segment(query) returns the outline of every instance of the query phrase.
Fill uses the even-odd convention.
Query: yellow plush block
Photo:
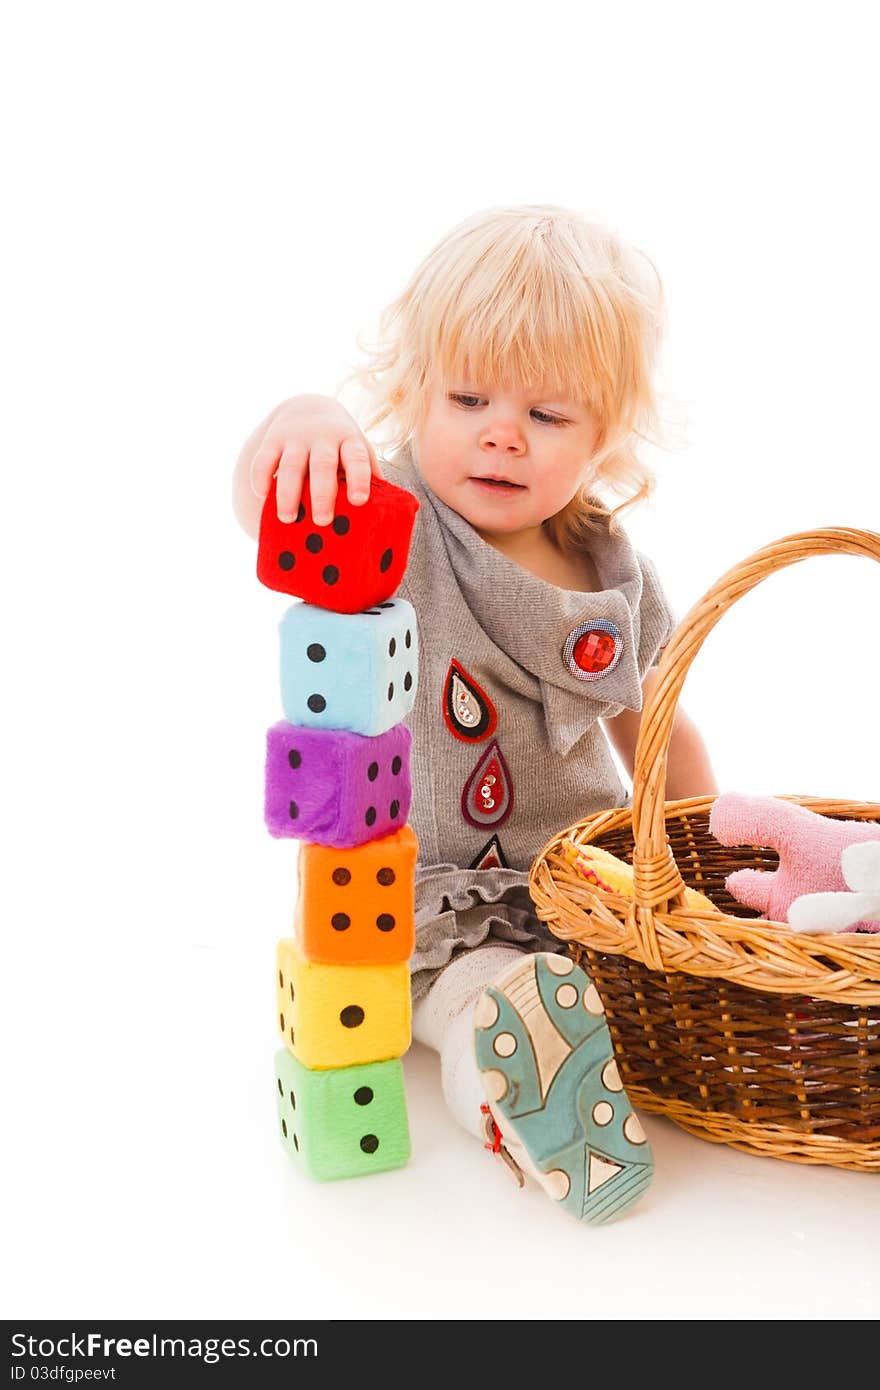
[[[411,1003],[409,970],[406,962],[383,965],[339,965],[307,961],[292,938],[278,943],[277,962],[278,1025],[287,1048],[308,1068],[314,1070],[345,1067],[398,1057],[408,1049],[411,1039]]]
[[[562,850],[564,857],[582,877],[600,887],[629,898],[633,898],[633,867],[604,849],[591,844],[577,845],[568,839],[563,842]],[[706,896],[697,890],[686,886],[683,906],[704,911],[718,912],[716,905]]]

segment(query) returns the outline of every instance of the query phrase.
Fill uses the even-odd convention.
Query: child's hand
[[[312,515],[317,526],[329,525],[333,518],[337,491],[337,469],[342,466],[346,480],[348,501],[354,506],[367,502],[372,476],[381,478],[382,474],[372,447],[351,415],[333,398],[314,395],[295,397],[283,404],[272,416],[250,464],[250,487],[261,502],[266,496],[277,468],[277,507],[279,519],[285,522],[293,521],[297,515],[305,476],[309,474]]]

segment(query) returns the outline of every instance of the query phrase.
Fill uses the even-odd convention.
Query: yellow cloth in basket
[[[562,844],[564,858],[587,880],[606,890],[631,898],[633,897],[633,867],[609,852],[593,844],[576,845],[567,838]],[[684,907],[716,912],[720,911],[705,894],[686,886],[684,896]]]

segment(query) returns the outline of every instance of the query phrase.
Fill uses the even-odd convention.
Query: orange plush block
[[[295,934],[301,950],[309,960],[328,963],[387,964],[409,960],[414,948],[414,873],[418,848],[417,838],[409,824],[394,833],[351,848],[336,848],[301,842],[298,863],[298,896],[295,917]]]
[[[411,1042],[411,1002],[409,969],[406,963],[378,965],[325,964],[306,960],[293,938],[279,941],[277,956],[278,1025],[286,1046],[303,1065],[312,1070],[342,1068],[402,1056]]]

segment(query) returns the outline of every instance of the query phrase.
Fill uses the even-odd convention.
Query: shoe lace
[[[482,1129],[486,1139],[484,1148],[499,1156],[508,1168],[520,1188],[524,1186],[524,1176],[521,1169],[504,1144],[502,1133],[494,1117],[488,1104],[482,1103],[480,1107],[480,1111],[483,1118]]]

